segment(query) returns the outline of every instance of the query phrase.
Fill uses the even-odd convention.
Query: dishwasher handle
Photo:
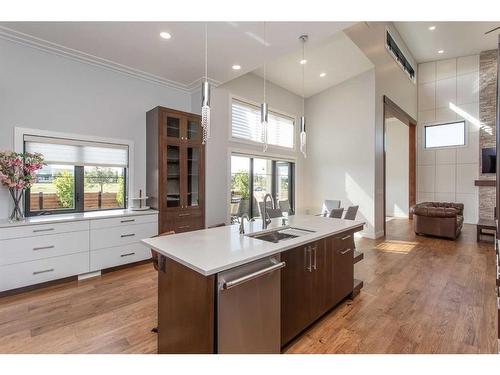
[[[237,286],[254,279],[285,267],[286,263],[285,262],[281,262],[273,265],[238,278],[234,280],[228,281],[223,283],[222,289],[227,290]]]

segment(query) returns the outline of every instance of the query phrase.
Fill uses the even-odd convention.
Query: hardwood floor
[[[391,220],[387,225],[389,236],[380,240],[359,239],[356,247],[364,253],[364,260],[356,265],[356,277],[364,280],[364,287],[356,299],[346,301],[328,314],[286,348],[285,353],[497,353],[496,331],[495,266],[493,244],[475,242],[475,226],[466,225],[458,241],[454,241],[415,236],[407,220]],[[0,353],[156,353],[156,335],[149,331],[156,325],[157,287],[157,276],[151,264],[147,264],[106,274],[100,277],[79,282],[71,282],[0,299]]]

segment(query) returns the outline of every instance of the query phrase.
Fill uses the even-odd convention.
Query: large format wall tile
[[[461,104],[474,103],[479,102],[479,72],[472,73],[460,76],[457,77],[457,101],[456,103],[459,107]]]
[[[454,166],[456,162],[456,148],[444,148],[440,149],[435,150],[436,157],[435,161],[437,165],[442,164],[451,164]]]
[[[418,88],[418,107],[420,111],[427,110],[435,108],[435,95],[436,87],[435,82],[420,84]]]
[[[476,224],[478,220],[478,193],[473,193],[469,194],[457,193],[456,196],[456,202],[464,204],[464,222],[470,224]]]
[[[418,79],[419,83],[435,82],[436,78],[436,62],[428,62],[430,63],[426,63],[420,64],[418,66]]]
[[[435,193],[455,193],[455,165],[436,165],[435,182],[435,187],[434,189]]]
[[[456,162],[459,164],[470,163],[474,164],[479,162],[479,134],[477,131],[473,131],[469,130],[468,135],[467,144],[465,147],[461,147],[456,149]]]
[[[417,190],[423,192],[434,192],[435,186],[435,165],[421,165],[417,167],[417,175],[418,183]]]
[[[436,80],[441,80],[449,78],[454,78],[456,75],[456,59],[449,59],[447,60],[441,60],[436,62]]]
[[[444,107],[448,108],[450,103],[456,103],[456,78],[448,78],[446,79],[440,80],[436,82],[436,97],[435,102],[436,108]]]
[[[477,188],[474,184],[474,181],[478,179],[478,173],[479,163],[473,164],[457,164],[456,181],[457,181],[456,192],[459,193],[473,193],[477,194]]]
[[[461,75],[473,72],[478,72],[479,70],[479,55],[473,55],[469,56],[459,57],[457,60],[457,75]]]

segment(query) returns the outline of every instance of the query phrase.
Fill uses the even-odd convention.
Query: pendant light
[[[301,62],[302,68],[302,115],[300,118],[300,150],[305,159],[307,157],[306,150],[306,130],[305,107],[305,96],[304,91],[305,66],[306,62],[305,55],[305,44],[308,39],[308,35],[302,35],[298,38],[302,41],[302,58]]]
[[[206,144],[210,136],[210,87],[208,79],[208,40],[207,23],[205,23],[205,69],[204,80],[202,83],[201,93],[202,97],[202,105],[201,112],[202,120],[201,118],[202,134],[202,144]]]
[[[266,55],[264,52],[264,64],[263,68],[264,72],[263,93],[263,102],[261,105],[261,122],[263,141],[264,145],[263,147],[263,151],[266,152],[268,147],[268,105],[266,101],[266,84],[267,76],[266,78],[267,73],[266,64]],[[264,48],[266,48],[266,22],[264,22],[264,35],[263,40]]]

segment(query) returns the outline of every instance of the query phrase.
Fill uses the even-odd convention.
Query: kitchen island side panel
[[[215,275],[204,276],[177,262],[167,258],[165,262],[165,269],[158,272],[158,354],[209,354],[215,352],[214,343]]]

